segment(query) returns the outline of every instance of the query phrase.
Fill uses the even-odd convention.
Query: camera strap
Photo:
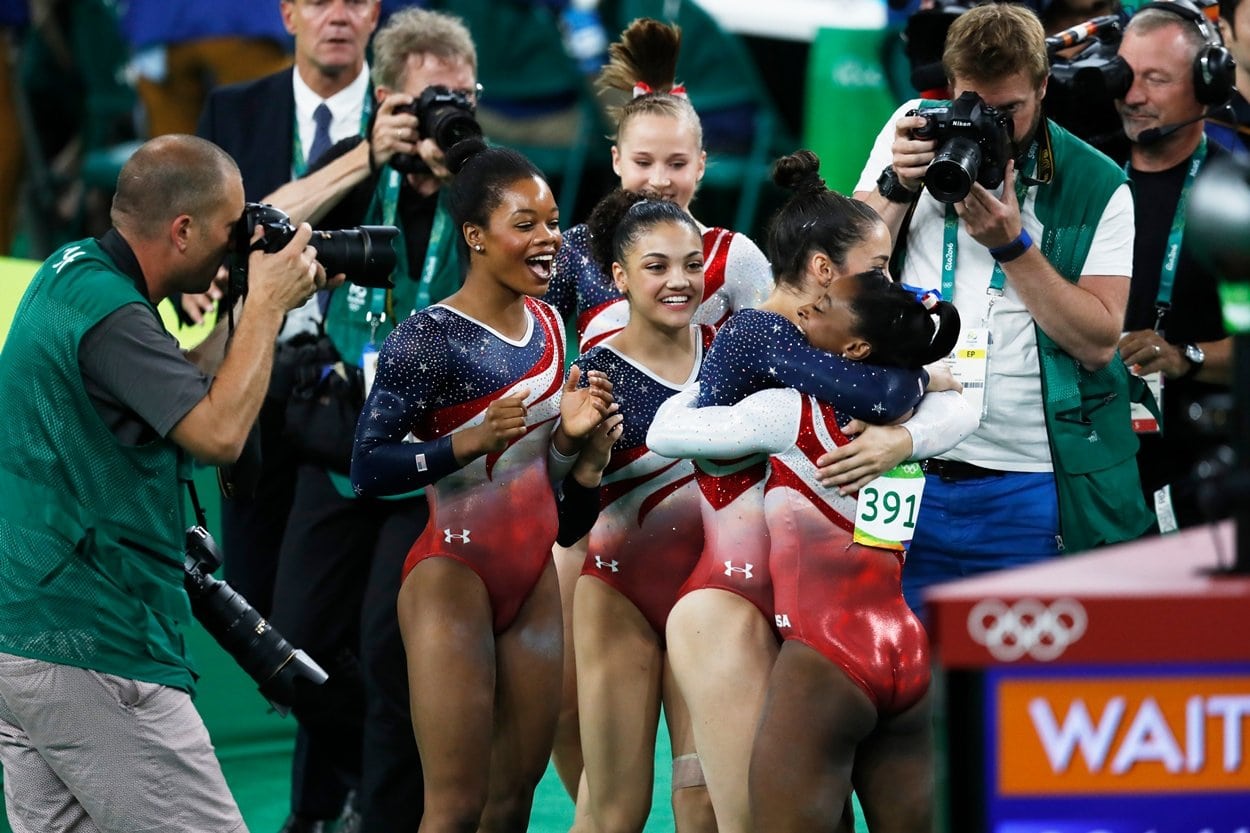
[[[195,516],[197,525],[207,529],[207,520],[205,511],[198,498],[198,494],[193,479],[188,476],[184,481],[189,495]]]
[[[953,301],[955,290],[955,278],[958,255],[958,237],[959,219],[953,204],[946,204],[943,234],[943,247],[941,255],[942,297],[949,301]],[[1030,146],[1023,171],[1017,171],[1014,184],[1019,209],[1023,220],[1024,206],[1028,187],[1035,182],[1028,176],[1035,166],[1038,154],[1038,143],[1036,139]],[[992,309],[994,298],[1002,296],[1006,279],[1000,263],[995,263],[987,291],[991,296],[990,308]],[[987,309],[987,322],[990,313]]]
[[[397,222],[399,201],[403,183],[403,175],[389,166],[379,186],[382,217],[382,224],[401,228],[401,244],[395,247],[397,259],[396,272],[400,274],[417,280],[417,291],[412,312],[428,307],[434,301],[432,287],[444,260],[448,255],[450,220],[449,214],[440,195],[434,215],[420,276],[411,275],[407,246],[402,242],[403,235],[402,226]],[[394,312],[388,309],[393,319]]]
[[[1160,278],[1155,305],[1156,318],[1154,328],[1155,332],[1160,332],[1165,318],[1171,307],[1171,300],[1178,268],[1185,227],[1187,202],[1198,173],[1207,155],[1208,144],[1205,133],[1200,139],[1198,146],[1191,158],[1181,189],[1168,237],[1161,268]],[[1131,177],[1130,163],[1125,163],[1125,173]]]

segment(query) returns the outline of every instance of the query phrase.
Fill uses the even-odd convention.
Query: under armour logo
[[[81,246],[72,246],[63,251],[61,260],[53,265],[53,269],[59,274],[64,267],[79,258],[85,255],[86,253]]]
[[[745,579],[749,580],[753,578],[752,570],[754,565],[750,563],[746,563],[744,567],[735,567],[732,561],[724,561],[725,567],[724,575],[732,577],[736,573],[742,573]]]
[[[608,569],[612,572],[615,573],[619,572],[618,561],[615,559],[609,562],[604,562],[600,556],[596,555],[594,558],[596,567],[601,570]]]
[[[453,532],[449,528],[444,530],[444,543],[450,543],[456,541],[466,544],[471,543],[470,536],[470,530],[464,529],[458,534]]]

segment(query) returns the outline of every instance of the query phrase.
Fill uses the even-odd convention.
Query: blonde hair
[[[971,8],[955,19],[947,34],[942,60],[948,81],[954,86],[956,79],[983,81],[1001,78],[1023,72],[1039,89],[1050,71],[1043,27],[1035,12],[1027,7],[1014,3],[994,3]]]
[[[418,8],[407,8],[393,14],[374,38],[372,76],[375,86],[396,90],[402,88],[409,55],[432,55],[447,61],[465,61],[476,76],[477,69],[477,54],[470,32],[460,18],[450,14]]]
[[[674,24],[666,24],[650,18],[640,18],[633,21],[622,33],[618,42],[609,47],[609,60],[600,73],[595,86],[602,93],[620,91],[630,96],[623,105],[607,107],[607,111],[616,123],[616,134],[613,139],[617,141],[633,118],[643,115],[660,115],[684,121],[692,127],[699,148],[703,148],[703,137],[700,119],[686,96],[672,93],[676,83],[676,68],[681,42],[681,28]],[[643,85],[650,90],[635,95],[635,86]]]

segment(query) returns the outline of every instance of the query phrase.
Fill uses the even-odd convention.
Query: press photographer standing
[[[1202,119],[1209,109],[1227,102],[1233,91],[1233,62],[1214,25],[1191,0],[1168,0],[1147,4],[1129,20],[1118,53],[1133,71],[1133,83],[1117,106],[1131,145],[1128,173],[1134,187],[1137,234],[1133,252],[1133,275],[1120,354],[1139,375],[1162,374],[1162,426],[1148,418],[1141,422],[1139,468],[1147,499],[1154,506],[1161,531],[1200,524],[1205,518],[1190,477],[1196,462],[1219,445],[1219,439],[1203,434],[1186,414],[1191,402],[1228,389],[1232,373],[1232,340],[1224,331],[1217,277],[1195,261],[1185,243],[1186,203],[1195,178],[1209,161],[1228,154],[1205,136]]]
[[[416,103],[429,88],[440,87],[441,116],[471,121],[476,95],[476,51],[468,30],[456,17],[420,9],[404,9],[393,15],[374,38],[373,76],[378,104],[367,139],[348,138],[327,151],[325,165],[277,190],[266,199],[298,220],[307,219],[326,229],[378,223],[400,227],[393,290],[373,289],[349,283],[329,295],[323,329],[337,357],[352,374],[368,378],[384,338],[410,314],[448,296],[462,285],[461,264],[454,245],[462,233],[448,213],[443,185],[448,176],[434,126],[439,117]],[[330,394],[342,417],[332,435],[348,442],[348,455],[334,464],[307,456],[299,466],[292,509],[280,552],[273,615],[274,625],[319,662],[342,680],[348,670],[339,658],[346,653],[358,656],[363,695],[363,751],[359,800],[364,833],[415,830],[421,820],[422,771],[409,716],[407,668],[395,610],[405,555],[425,527],[429,509],[421,492],[394,499],[356,498],[346,475],[351,442],[362,401],[340,387]],[[353,716],[344,710],[337,715],[338,734],[347,740]],[[318,742],[332,726],[313,727]]]
[[[1129,422],[1127,369],[1115,356],[1129,290],[1133,233],[1132,200],[1122,171],[1106,157],[1042,116],[1049,67],[1042,25],[1030,9],[1013,3],[970,8],[952,23],[942,61],[955,97],[972,92],[1007,118],[1010,158],[1000,190],[973,181],[967,196],[945,205],[931,193],[940,180],[928,169],[941,142],[913,136],[929,122],[925,115],[902,115],[920,102],[907,103],[879,135],[856,190],[892,226],[897,253],[906,255],[898,277],[909,285],[939,289],[958,309],[965,329],[960,346],[976,357],[959,362],[959,377],[983,416],[978,431],[942,458],[930,461],[923,500],[902,580],[909,605],[919,610],[922,588],[942,581],[1136,537],[1152,522],[1141,497],[1134,457],[1137,447]],[[993,148],[993,130],[978,127],[979,141]]]
[[[172,292],[204,292],[225,258],[245,201],[238,167],[218,146],[194,137],[170,134],[142,145],[122,169],[112,207],[113,228],[99,239],[74,242],[54,253],[36,273],[17,311],[0,362],[0,395],[5,403],[6,430],[0,436],[0,761],[4,769],[8,818],[15,831],[240,831],[246,828],[224,780],[202,721],[190,701],[195,679],[181,632],[192,616],[183,584],[184,502],[191,457],[213,465],[232,462],[239,454],[268,386],[275,337],[285,315],[326,284],[305,224],[282,251],[249,257],[250,292],[225,359],[223,327],[193,353],[184,356],[154,310]]]

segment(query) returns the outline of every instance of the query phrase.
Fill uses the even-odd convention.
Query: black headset
[[[1218,3],[1199,0],[1154,0],[1143,5],[1138,12],[1148,9],[1159,9],[1193,22],[1206,42],[1194,58],[1193,77],[1195,96],[1198,102],[1208,107],[1219,106],[1228,103],[1234,89],[1235,79],[1235,62],[1231,53],[1224,45],[1217,23],[1205,14],[1204,9],[1209,8],[1218,10]]]

